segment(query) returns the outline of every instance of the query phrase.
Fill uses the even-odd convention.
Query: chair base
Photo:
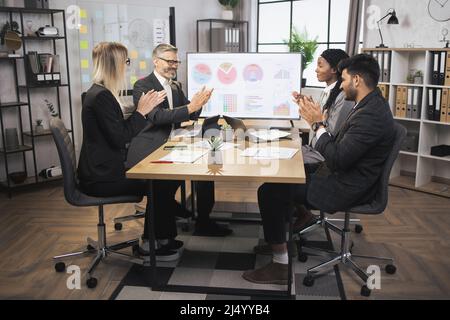
[[[150,262],[136,256],[127,254],[117,251],[126,248],[139,246],[139,239],[134,239],[125,241],[111,245],[106,245],[105,228],[105,224],[98,224],[98,234],[100,241],[98,242],[88,237],[86,250],[82,251],[74,252],[56,256],[53,257],[54,260],[59,260],[67,258],[76,257],[88,254],[96,254],[90,265],[85,275],[86,281],[86,285],[90,288],[94,288],[97,284],[97,279],[93,275],[95,269],[102,260],[109,256],[137,264],[147,266]],[[55,264],[55,270],[62,273],[65,269],[65,265],[62,261]]]
[[[346,219],[338,219],[332,218],[334,219],[327,218],[323,212],[322,211],[314,224],[303,229],[297,233],[300,236],[305,235],[319,228],[320,227],[328,227],[332,230],[338,233],[339,233],[343,230],[334,224],[336,222],[340,222],[344,223]],[[349,223],[355,225],[355,232],[360,233],[362,232],[362,227],[359,223],[361,219],[350,219]]]
[[[333,270],[334,266],[341,265],[351,268],[359,277],[364,283],[361,289],[361,294],[364,296],[370,296],[370,290],[367,286],[367,280],[369,279],[369,275],[356,263],[354,259],[365,259],[384,262],[386,272],[393,275],[396,271],[393,259],[384,257],[357,255],[352,253],[352,249],[353,245],[350,237],[351,233],[349,229],[350,221],[348,212],[344,220],[344,228],[341,230],[332,225],[328,221],[324,224],[325,228],[332,226],[337,229],[331,229],[337,232],[341,235],[341,248],[339,252],[333,251],[302,245],[299,249],[299,260],[305,263],[308,254],[329,258],[331,259],[307,270],[307,274],[303,282],[305,286],[313,286],[315,278],[328,273]]]

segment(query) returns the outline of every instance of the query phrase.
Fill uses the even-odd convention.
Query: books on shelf
[[[449,105],[450,99],[448,98],[450,93],[448,88],[427,88],[427,119],[433,121],[450,122]]]
[[[28,83],[32,85],[41,84],[59,84],[61,79],[60,72],[59,59],[59,55],[54,55],[46,53],[38,53],[34,51],[30,51],[26,56],[26,71],[27,79]]]
[[[422,88],[416,87],[397,86],[396,90],[395,109],[395,115],[396,117],[416,119],[420,119],[421,111],[422,92]]]
[[[214,51],[240,52],[240,28],[233,28],[225,27],[223,28],[212,28],[210,32],[211,32],[211,50]]]
[[[389,85],[383,84],[378,84],[378,86],[385,100],[389,101]]]
[[[431,51],[432,58],[431,65],[431,85],[450,85],[450,74],[446,71],[450,72],[449,65],[447,62],[449,54],[445,51]],[[447,81],[447,75],[449,79]]]

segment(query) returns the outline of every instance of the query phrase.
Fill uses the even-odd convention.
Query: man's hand
[[[158,92],[154,90],[150,90],[145,94],[143,93],[138,103],[138,106],[136,110],[138,112],[145,116],[149,113],[157,106],[161,103],[163,102],[166,97],[166,93],[164,90]]]
[[[304,120],[310,125],[311,125],[316,122],[319,122],[324,121],[324,114],[322,113],[320,105],[311,98],[310,98],[303,96],[298,99],[299,109],[299,113]]]
[[[211,96],[214,89],[207,90],[204,86],[199,92],[195,93],[191,101],[188,105],[188,110],[189,114],[193,113],[201,109],[209,100]]]

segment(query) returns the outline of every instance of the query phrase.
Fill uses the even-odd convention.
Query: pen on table
[[[173,163],[173,161],[167,161],[159,160],[155,160],[157,161],[152,161],[149,163],[158,163],[162,164],[166,163],[170,164],[168,163]]]
[[[178,150],[183,150],[187,149],[187,146],[185,145],[169,145],[162,148],[165,150],[171,150],[175,149]]]

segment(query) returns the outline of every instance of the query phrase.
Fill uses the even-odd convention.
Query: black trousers
[[[155,239],[162,239],[175,238],[177,235],[175,216],[182,209],[175,199],[175,193],[184,181],[154,180],[153,183],[155,222]],[[143,180],[124,179],[119,181],[109,182],[98,182],[81,184],[82,190],[87,194],[92,196],[105,197],[127,195],[133,195],[146,196],[149,200],[147,181]],[[198,213],[198,221],[204,221],[209,219],[209,215],[214,205],[214,182],[197,182]],[[148,239],[147,223],[144,223],[144,238]]]
[[[260,186],[258,190],[258,203],[261,215],[265,241],[270,244],[282,244],[286,242],[286,234],[287,230],[286,226],[289,216],[294,208],[294,204],[302,204],[308,206],[307,199],[307,190],[310,179],[312,173],[316,171],[320,164],[314,164],[312,165],[305,165],[306,179],[306,184],[300,184],[266,183]]]

